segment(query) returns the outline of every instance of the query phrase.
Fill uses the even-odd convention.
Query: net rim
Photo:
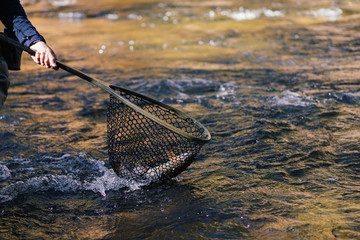
[[[211,141],[211,135],[207,128],[198,121],[187,114],[175,108],[163,103],[156,100],[152,98],[133,91],[125,88],[114,85],[109,85],[110,89],[113,90],[112,95],[126,105],[159,124],[176,133],[186,138],[197,142],[201,142],[205,143]],[[115,90],[119,90],[146,100],[150,102],[161,106],[165,108],[174,112],[182,117],[186,118],[191,120],[195,125],[204,130],[204,134],[205,138],[198,137],[192,134],[186,132],[172,125],[148,112],[144,110],[140,107],[133,103],[128,100],[114,91]]]

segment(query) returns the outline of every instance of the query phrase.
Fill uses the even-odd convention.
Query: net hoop
[[[119,90],[146,100],[157,105],[174,112],[180,116],[186,119],[190,119],[195,125],[204,130],[204,137],[202,138],[188,133],[170,124],[165,121],[160,119],[152,114],[144,110],[140,107],[134,104],[125,98],[114,91],[112,93],[113,96],[122,102],[129,107],[133,109],[152,120],[157,123],[178,134],[186,138],[196,142],[205,143],[211,141],[211,135],[209,131],[199,122],[185,113],[179,110],[168,105],[158,101],[154,99],[133,91],[118,86],[112,85],[108,86],[113,90]]]

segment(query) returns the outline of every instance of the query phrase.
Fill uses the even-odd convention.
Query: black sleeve
[[[28,47],[34,42],[39,40],[46,41],[38,32],[28,19],[24,10],[19,1],[20,0],[0,0],[0,18],[3,23],[8,31],[13,31],[16,36],[21,44],[23,44]]]

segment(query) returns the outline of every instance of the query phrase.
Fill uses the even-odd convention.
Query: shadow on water
[[[194,163],[176,179],[150,186],[120,178],[115,174],[107,160],[106,129],[106,106],[109,100],[106,93],[63,71],[54,72],[35,67],[25,55],[23,59],[23,71],[11,73],[12,83],[8,100],[0,113],[0,239],[45,239],[52,238],[77,239],[359,239],[360,225],[358,218],[360,212],[359,157],[359,57],[360,21],[356,12],[360,7],[357,2],[341,1],[336,3],[303,1],[294,2],[246,1],[241,3],[229,1],[210,3],[205,1],[176,3],[172,1],[99,1],[93,2],[79,1],[25,1],[25,5],[33,21],[57,50],[59,56],[66,58],[70,65],[107,82],[137,91],[185,111],[205,125],[212,132],[213,139],[201,152]]]

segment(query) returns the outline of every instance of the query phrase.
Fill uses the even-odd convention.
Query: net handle
[[[209,131],[200,123],[186,114],[178,110],[167,105],[150,98],[137,93],[117,86],[111,85],[98,79],[91,77],[80,71],[74,68],[68,66],[60,61],[56,60],[56,63],[58,67],[83,79],[99,87],[107,92],[116,98],[136,111],[140,113],[170,130],[175,132],[181,135],[186,138],[199,142],[208,142],[211,138]],[[181,130],[149,113],[136,105],[132,103],[114,91],[110,86],[122,89],[133,94],[141,97],[151,101],[164,107],[174,111],[180,115],[186,118],[192,119],[199,127],[203,128],[205,132],[206,138],[200,138]],[[7,43],[19,48],[33,56],[37,53],[31,49],[8,37],[3,34],[0,34],[0,40]]]

